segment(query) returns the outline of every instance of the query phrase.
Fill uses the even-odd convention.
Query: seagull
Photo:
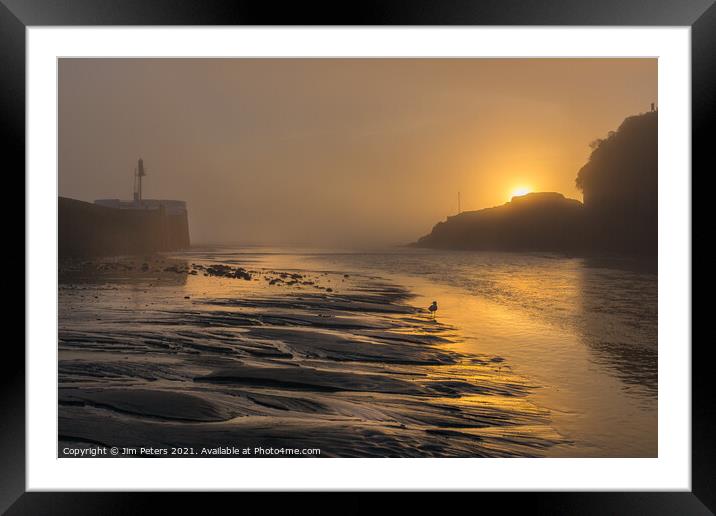
[[[433,301],[431,305],[430,305],[428,309],[433,317],[433,318],[435,317],[435,313],[438,309],[437,302],[435,301]]]

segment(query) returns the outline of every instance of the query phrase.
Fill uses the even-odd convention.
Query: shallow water
[[[139,259],[133,271],[118,265],[77,264],[60,274],[60,441],[90,445],[228,445],[232,444],[313,446],[322,449],[322,456],[656,456],[657,344],[657,276],[635,263],[507,253],[449,252],[402,249],[366,253],[255,248],[208,248],[175,255],[141,272]],[[166,264],[191,264],[240,266],[253,271],[252,281],[164,271]],[[434,299],[440,306],[433,322],[424,309]],[[281,279],[285,280],[271,285],[265,278]],[[289,274],[302,274],[300,282]]]
[[[657,456],[657,279],[655,266],[634,260],[569,258],[546,254],[398,250],[387,254],[378,253],[321,255],[321,260],[368,270],[379,270],[422,295],[416,303],[427,307],[432,300],[439,300],[439,319],[459,328],[460,334],[456,348],[462,351],[495,354],[504,357],[515,372],[525,375],[540,386],[532,398],[551,412],[554,427],[573,444],[551,448],[550,455],[571,456],[648,457]]]

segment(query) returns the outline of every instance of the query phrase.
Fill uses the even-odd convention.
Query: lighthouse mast
[[[135,202],[142,202],[142,178],[147,175],[143,164],[143,160],[140,158],[138,161],[138,166],[135,170],[134,191],[133,198]]]

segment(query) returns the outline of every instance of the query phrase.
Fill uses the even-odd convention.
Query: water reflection
[[[580,271],[580,313],[575,322],[582,339],[592,352],[596,361],[605,365],[625,383],[628,391],[638,388],[645,388],[655,396],[657,391],[658,377],[658,286],[654,263],[626,260],[593,260],[586,260]]]
[[[625,382],[627,387],[641,386],[649,391],[649,396],[655,395],[657,386],[657,299],[658,287],[655,261],[621,258],[566,258],[561,255],[508,253],[406,250],[380,254],[326,255],[324,259],[334,262],[350,262],[355,266],[384,269],[393,275],[410,274],[455,287],[504,306],[511,318],[528,317],[572,334],[588,348],[594,361]]]

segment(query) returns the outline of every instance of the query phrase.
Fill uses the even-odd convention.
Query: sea
[[[109,444],[119,434],[128,446],[144,442],[179,445],[186,440],[220,446],[238,445],[226,436],[241,435],[277,446],[290,439],[324,448],[325,456],[458,456],[657,457],[658,291],[656,262],[622,257],[577,258],[557,254],[430,250],[404,247],[359,250],[227,245],[215,245],[158,256],[77,261],[60,270],[58,351],[60,443]],[[217,264],[248,271],[252,281],[207,273],[207,268]],[[433,316],[426,309],[433,301],[439,307]]]

